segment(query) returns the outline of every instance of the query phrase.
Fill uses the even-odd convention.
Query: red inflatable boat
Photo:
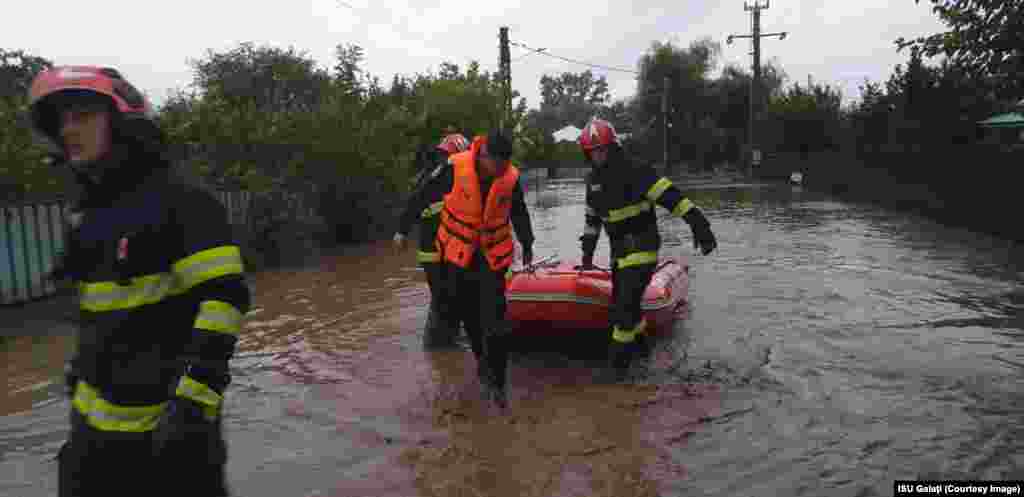
[[[559,331],[602,330],[609,329],[609,314],[612,291],[611,273],[604,269],[582,271],[577,269],[579,262],[554,261],[535,263],[529,271],[520,270],[513,272],[506,285],[506,293],[508,304],[506,316],[513,331],[523,333]],[[685,313],[689,286],[688,276],[689,267],[684,258],[668,258],[661,260],[643,299],[643,312],[650,329],[656,333],[664,330]]]

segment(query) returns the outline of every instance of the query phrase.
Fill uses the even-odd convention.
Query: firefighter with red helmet
[[[586,178],[586,208],[584,232],[581,237],[584,268],[593,267],[593,255],[603,226],[609,237],[613,278],[613,307],[610,314],[611,339],[608,373],[621,381],[635,355],[644,352],[643,337],[647,324],[642,317],[641,299],[655,272],[661,242],[654,205],[659,205],[686,221],[692,229],[695,244],[706,256],[718,246],[705,215],[668,179],[657,174],[653,167],[633,165],[628,161],[613,125],[605,120],[594,118],[583,129],[578,140],[585,157],[592,167]]]
[[[250,299],[239,248],[233,240],[225,210],[215,197],[174,178],[164,154],[166,144],[148,101],[114,69],[88,66],[66,66],[47,69],[36,76],[29,91],[31,120],[36,131],[56,146],[83,186],[80,223],[71,231],[63,272],[78,285],[80,320],[77,349],[66,371],[66,386],[72,402],[69,437],[58,453],[60,497],[152,493],[123,482],[158,483],[160,490],[180,495],[227,496],[224,468],[227,456],[220,423],[223,394],[231,379],[228,367]]]
[[[394,237],[395,246],[399,249],[404,249],[407,235],[418,217],[419,243],[417,253],[417,261],[424,270],[431,295],[428,317],[423,336],[424,346],[428,348],[446,348],[454,346],[459,333],[459,323],[450,317],[452,313],[440,312],[443,301],[443,290],[441,280],[441,257],[435,246],[434,242],[440,223],[440,214],[446,192],[436,180],[446,169],[450,169],[449,156],[469,149],[469,142],[462,134],[454,133],[445,136],[435,148],[441,159],[438,163],[433,163],[420,178],[399,221],[399,227]]]

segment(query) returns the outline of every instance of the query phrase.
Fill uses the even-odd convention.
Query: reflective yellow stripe
[[[674,208],[672,212],[673,215],[681,217],[687,213],[695,205],[687,198],[683,198]]]
[[[153,430],[157,425],[161,416],[166,408],[168,402],[145,406],[122,406],[114,404],[102,398],[100,392],[90,385],[80,380],[76,385],[74,397],[72,403],[75,409],[83,415],[91,426],[103,431],[132,432],[144,432]]]
[[[646,329],[646,320],[641,318],[640,324],[639,322],[634,329],[622,329],[617,326],[613,327],[612,338],[614,340],[623,343],[630,343],[634,341],[637,334],[645,333]]]
[[[175,292],[173,275],[166,273],[155,274],[131,278],[128,284],[124,285],[114,282],[84,282],[79,284],[79,304],[81,309],[94,312],[99,312],[130,309],[149,304],[157,303]]]
[[[592,225],[585,225],[583,233],[586,236],[592,236],[599,235],[600,233],[600,229],[596,227],[590,226]]]
[[[652,204],[645,200],[645,201],[619,209],[610,211],[608,216],[605,220],[606,222],[615,223],[638,215],[652,209]]]
[[[635,339],[635,332],[620,329],[617,325],[613,328],[612,339],[621,343],[632,343]]]
[[[179,285],[182,290],[188,290],[206,281],[219,277],[231,274],[242,274],[244,270],[240,251],[237,246],[222,246],[201,251],[178,261],[173,266],[174,273],[179,279]]]
[[[664,192],[666,190],[673,185],[671,181],[663,177],[656,182],[649,190],[647,193],[647,198],[652,202],[656,202]]]
[[[223,399],[221,395],[206,385],[186,375],[182,377],[176,390],[176,395],[193,401],[200,405],[205,417],[210,420],[216,419],[219,414]]]
[[[243,317],[242,313],[230,304],[219,301],[205,301],[200,304],[200,309],[194,325],[195,328],[214,332],[230,334],[238,334],[241,329],[241,325]]]
[[[422,263],[438,263],[441,261],[440,252],[431,252],[417,251],[417,262]]]
[[[439,201],[431,204],[421,212],[421,218],[428,218],[433,217],[439,214],[443,208],[445,202]]]
[[[657,251],[647,251],[645,252],[637,252],[621,258],[617,259],[619,268],[623,268],[637,265],[648,264],[653,264],[657,262]]]

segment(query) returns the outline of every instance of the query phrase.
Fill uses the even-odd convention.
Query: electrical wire
[[[605,70],[622,72],[634,74],[639,74],[639,72],[634,70],[589,63],[568,58],[549,53],[544,49],[535,49],[518,42],[510,42],[510,44],[520,47],[535,53],[562,60],[568,62]]]

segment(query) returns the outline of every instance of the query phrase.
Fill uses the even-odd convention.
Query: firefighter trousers
[[[89,425],[78,411],[72,407],[70,436],[58,453],[58,497],[113,497],[147,495],[184,495],[200,497],[228,497],[225,475],[226,451],[219,422],[198,427],[166,450],[158,452],[155,448],[153,431],[140,433],[101,431]]]
[[[613,293],[610,317],[613,333],[613,340],[621,343],[628,344],[634,343],[638,337],[642,342],[644,335],[643,310],[642,305],[644,294],[651,281],[656,268],[656,263],[632,265],[622,268],[616,262],[612,267]]]
[[[445,269],[444,264],[432,262],[425,262],[420,264],[425,273],[430,296],[430,303],[427,321],[425,325],[423,339],[424,346],[428,348],[445,348],[455,346],[459,333],[459,322],[454,313],[447,310],[446,298],[444,277],[443,273]]]
[[[478,363],[478,370],[482,380],[502,391],[506,390],[508,355],[507,344],[507,326],[505,322],[505,314],[507,306],[505,291],[505,271],[493,271],[478,250],[469,268],[465,269],[451,264],[446,264],[445,278],[446,284],[448,308],[454,319],[463,321],[472,349]]]

